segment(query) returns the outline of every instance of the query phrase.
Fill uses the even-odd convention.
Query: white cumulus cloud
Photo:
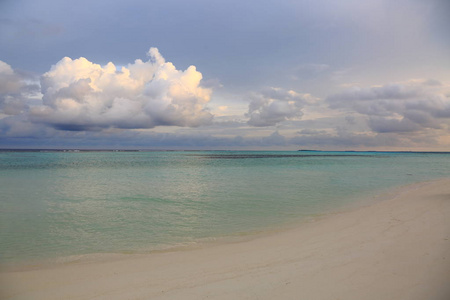
[[[117,128],[152,128],[158,126],[183,126],[194,127],[210,123],[213,117],[206,106],[210,99],[211,90],[200,85],[202,74],[196,70],[195,66],[190,66],[184,71],[178,70],[171,62],[167,62],[155,47],[148,51],[149,60],[145,62],[139,59],[134,62],[117,70],[116,66],[111,62],[103,66],[94,63],[84,58],[73,59],[66,57],[61,60],[47,72],[41,76],[41,86],[43,105],[30,108],[31,121],[44,123],[58,129],[67,130],[97,130],[110,127]]]

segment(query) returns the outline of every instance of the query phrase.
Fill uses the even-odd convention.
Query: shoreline
[[[289,231],[294,230],[309,223],[313,223],[325,218],[335,215],[352,211],[367,207],[382,201],[388,200],[401,194],[420,187],[443,179],[439,178],[388,188],[384,188],[377,191],[369,191],[369,194],[364,196],[355,196],[350,200],[337,206],[329,204],[324,205],[321,212],[305,216],[301,218],[289,220],[273,225],[249,231],[242,231],[220,236],[214,236],[197,239],[191,242],[175,244],[164,244],[159,247],[149,249],[131,250],[112,252],[98,252],[83,254],[75,254],[64,256],[40,258],[27,260],[21,260],[9,262],[0,262],[0,272],[5,271],[11,272],[36,270],[56,268],[71,264],[81,264],[107,262],[163,253],[186,251],[191,251],[196,249],[219,246],[226,244],[247,242],[256,239],[270,236]]]
[[[267,299],[279,298],[286,299],[306,298],[311,299],[429,299],[444,300],[450,290],[444,290],[450,275],[450,179],[442,179],[395,188],[390,192],[381,194],[380,199],[368,200],[366,204],[326,214],[290,228],[281,229],[250,236],[242,240],[215,242],[146,254],[112,254],[109,259],[76,261],[48,267],[18,271],[1,270],[0,274],[2,294],[7,299],[149,299]]]

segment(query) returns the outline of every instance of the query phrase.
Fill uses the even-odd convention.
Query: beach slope
[[[374,203],[369,206],[329,215],[286,231],[269,234],[245,241],[202,246],[196,249],[139,255],[124,255],[114,259],[79,262],[32,270],[2,270],[0,275],[2,299],[230,299],[340,299],[377,300],[381,299],[412,300],[450,300],[450,180],[446,180],[417,184],[404,189],[389,199]]]

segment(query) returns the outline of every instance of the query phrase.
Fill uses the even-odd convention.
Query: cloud
[[[116,149],[209,149],[286,149],[293,150],[305,148],[310,149],[358,149],[362,147],[376,148],[381,147],[392,147],[410,149],[410,147],[426,145],[430,147],[438,145],[437,139],[440,135],[421,134],[404,132],[400,134],[394,133],[375,133],[369,132],[357,133],[341,128],[334,130],[302,130],[294,136],[287,131],[282,132],[278,130],[272,131],[265,128],[258,128],[260,134],[256,136],[251,131],[222,128],[207,130],[209,128],[189,129],[178,129],[173,132],[158,132],[154,130],[138,130],[110,129],[99,131],[63,131],[44,126],[37,126],[25,119],[24,115],[8,117],[0,120],[0,133],[2,137],[0,147],[21,148],[59,148]]]
[[[356,112],[367,117],[368,124],[373,131],[382,133],[391,132],[415,132],[427,129],[441,129],[448,125],[450,116],[450,99],[447,94],[450,87],[444,85],[437,81],[433,80],[420,81],[416,80],[412,80],[408,82],[397,84],[387,84],[382,86],[366,88],[354,87],[347,90],[341,93],[329,96],[326,100],[329,104],[330,108]]]
[[[435,79],[431,79],[424,81],[423,85],[424,83],[424,85],[435,86],[442,86],[442,83],[439,81]]]
[[[302,147],[324,149],[351,149],[367,147],[433,147],[443,142],[450,124],[450,88],[447,83],[434,80],[416,80],[370,87],[354,87],[330,96],[323,102],[310,95],[283,88],[267,88],[251,95],[247,113],[226,114],[237,105],[230,102],[215,105],[218,114],[212,123],[213,116],[207,108],[212,90],[203,86],[201,73],[192,66],[183,71],[166,61],[156,48],[151,48],[148,61],[138,60],[119,69],[112,63],[101,66],[84,58],[74,59],[65,57],[40,77],[40,86],[36,84],[37,79],[0,61],[0,125],[1,147],[33,147],[86,147],[168,149],[252,149],[273,147],[287,149]],[[158,126],[177,126],[186,128],[161,128],[153,130],[141,130]],[[209,125],[196,129],[190,127]]]
[[[375,134],[369,133],[358,133],[342,131],[338,131],[337,134],[332,134],[328,133],[313,135],[301,135],[289,139],[288,143],[296,145],[300,147],[305,147],[321,149],[326,149],[332,147],[332,149],[357,149],[363,147],[375,148],[380,147],[386,147],[407,148],[427,145],[428,146],[434,146],[439,144],[434,136],[422,135],[401,135],[394,133]]]
[[[17,115],[23,113],[27,108],[27,99],[38,92],[38,86],[35,84],[27,82],[28,79],[26,75],[12,69],[10,65],[0,60],[0,114],[11,115]]]
[[[401,119],[390,119],[379,117],[371,117],[369,120],[369,125],[373,131],[380,133],[397,132],[397,133],[406,132],[413,132],[421,130],[421,126],[405,118]]]
[[[6,139],[9,138],[16,141],[26,138],[34,140],[41,140],[48,143],[47,138],[57,138],[56,130],[45,126],[37,126],[29,121],[24,113],[19,115],[10,116],[0,119],[0,134],[2,143],[0,144],[5,145]]]
[[[321,130],[313,129],[306,128],[299,131],[296,133],[303,135],[315,135],[326,134],[326,132],[325,130]]]
[[[148,53],[150,59],[145,62],[139,59],[118,70],[114,64],[110,62],[104,66],[91,62],[83,57],[74,60],[68,57],[63,58],[47,72],[41,76],[41,85],[43,105],[30,108],[30,117],[32,121],[49,125],[57,129],[70,131],[99,130],[107,128],[152,128],[158,126],[184,126],[193,127],[209,124],[213,117],[205,105],[210,101],[211,90],[200,86],[202,74],[196,70],[195,66],[190,66],[184,71],[177,70],[173,64],[166,61],[156,48],[151,48]]]
[[[248,113],[246,115],[250,118],[248,122],[249,125],[260,127],[267,126],[273,126],[280,122],[292,119],[299,118],[303,115],[302,108],[307,104],[313,103],[316,99],[308,94],[301,94],[291,90],[286,90],[279,88],[270,88],[252,96],[252,100],[249,105]]]

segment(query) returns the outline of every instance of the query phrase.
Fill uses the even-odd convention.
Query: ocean
[[[89,151],[72,152],[52,151],[0,151],[0,262],[6,264],[56,260],[93,254],[126,253],[147,253],[222,239],[243,237],[296,224],[315,217],[361,203],[380,193],[399,186],[450,176],[450,153],[376,152],[335,152],[313,151],[278,152],[228,151]]]

